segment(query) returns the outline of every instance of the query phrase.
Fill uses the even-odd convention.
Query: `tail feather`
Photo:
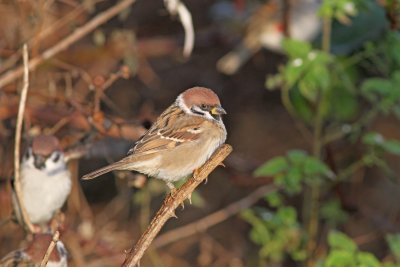
[[[112,171],[115,170],[123,170],[127,168],[123,168],[126,166],[126,163],[121,161],[119,161],[112,164],[106,166],[102,168],[96,170],[85,175],[80,179],[84,180],[88,180],[93,179],[97,177]]]

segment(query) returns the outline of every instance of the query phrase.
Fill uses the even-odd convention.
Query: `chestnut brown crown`
[[[221,106],[220,101],[218,96],[210,89],[203,87],[194,87],[189,89],[188,89],[181,94],[182,96],[182,100],[183,100],[185,104],[189,109],[194,106],[199,106],[203,104],[213,106]]]
[[[33,154],[40,155],[40,156],[47,157],[57,150],[61,150],[61,147],[59,141],[55,136],[49,135],[38,135],[33,139],[32,144],[32,150]]]

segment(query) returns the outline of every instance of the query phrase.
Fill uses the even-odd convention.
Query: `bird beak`
[[[220,106],[216,106],[218,107],[213,107],[210,112],[211,112],[212,115],[220,115],[227,114],[227,112]]]
[[[42,169],[46,166],[45,165],[46,158],[40,155],[34,155],[34,166],[38,169]]]

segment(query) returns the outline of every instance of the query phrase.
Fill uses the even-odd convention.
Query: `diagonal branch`
[[[225,144],[220,147],[204,165],[196,172],[196,176],[191,178],[175,192],[166,197],[162,206],[152,220],[146,231],[142,235],[140,239],[127,255],[122,267],[134,267],[139,264],[139,262],[145,252],[168,219],[175,217],[175,209],[189,197],[196,187],[200,185],[217,166],[221,164],[224,159],[232,152],[232,146]]]
[[[24,44],[23,49],[23,60],[24,68],[23,87],[21,93],[16,128],[15,136],[14,159],[14,184],[15,192],[23,223],[28,229],[32,234],[34,231],[34,227],[30,221],[26,211],[22,196],[20,178],[20,148],[22,128],[23,121],[25,108],[29,85],[28,53],[28,49],[26,44]]]

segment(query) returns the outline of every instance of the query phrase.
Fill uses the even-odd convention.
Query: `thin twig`
[[[162,206],[152,220],[146,231],[142,235],[140,239],[127,255],[122,267],[133,267],[139,264],[139,262],[147,248],[149,247],[151,243],[168,219],[172,217],[176,217],[175,210],[185,200],[189,197],[196,187],[202,183],[213,170],[231,153],[232,149],[231,145],[223,144],[201,168],[196,171],[196,175],[192,177],[176,191],[166,197]]]
[[[46,60],[51,58],[62,51],[68,48],[72,44],[79,40],[91,32],[95,29],[100,25],[103,24],[112,18],[117,15],[122,11],[128,8],[136,0],[124,0],[119,3],[99,14],[92,19],[84,25],[76,29],[73,33],[69,35],[53,46],[46,50],[40,55],[32,59],[29,63],[29,70],[34,70],[41,64]],[[11,71],[6,73],[0,77],[0,89],[19,78],[23,73],[24,67],[20,66]]]
[[[53,250],[56,245],[56,244],[59,240],[59,235],[60,237],[59,231],[55,231],[54,236],[53,234],[52,240],[49,245],[47,250],[41,262],[40,267],[44,267],[46,266],[50,256]]]
[[[261,187],[254,191],[250,194],[243,198],[211,214],[196,221],[183,226],[176,229],[171,230],[166,233],[161,235],[155,240],[153,245],[157,248],[161,247],[173,242],[187,237],[197,233],[202,232],[215,225],[222,222],[235,215],[241,211],[251,206],[255,203],[261,198],[267,194],[277,190],[277,187],[274,185],[266,185]]]
[[[32,234],[34,231],[34,227],[31,222],[27,214],[23,200],[21,189],[20,176],[20,148],[22,128],[27,96],[28,92],[29,84],[29,79],[28,60],[29,62],[28,53],[28,49],[26,44],[24,44],[23,49],[23,56],[24,70],[23,85],[20,99],[18,112],[16,129],[15,136],[14,159],[14,185],[16,196],[20,211],[23,223],[28,229]]]
[[[185,39],[184,43],[183,54],[185,57],[189,57],[191,55],[194,45],[194,30],[191,13],[190,12],[184,4],[179,0],[164,0],[167,9],[171,15],[176,15],[177,13],[179,17],[185,32]]]

